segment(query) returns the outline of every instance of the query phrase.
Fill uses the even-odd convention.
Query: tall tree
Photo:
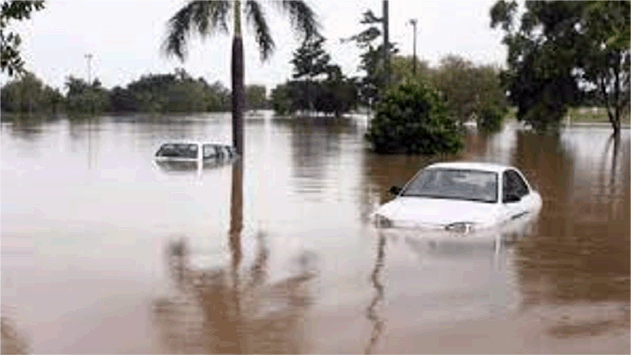
[[[293,57],[290,62],[294,68],[292,78],[296,80],[305,80],[304,101],[309,112],[314,110],[314,106],[313,99],[314,95],[312,82],[319,76],[327,72],[331,58],[329,54],[324,50],[323,45],[326,40],[322,35],[305,40],[299,48],[293,53]]]
[[[267,91],[265,85],[247,85],[246,88],[246,96],[247,108],[254,111],[265,108],[267,104]]]
[[[9,24],[12,20],[18,20],[29,19],[32,12],[40,10],[44,8],[44,1],[40,0],[36,1],[23,1],[15,0],[7,1],[5,0],[0,7],[0,65],[2,72],[7,72],[9,76],[24,73],[24,63],[21,58],[19,48],[21,41],[19,34],[6,31]]]
[[[186,47],[190,34],[194,32],[200,34],[203,39],[219,32],[228,33],[228,23],[231,16],[233,21],[232,62],[231,68],[232,84],[233,143],[239,154],[244,154],[243,141],[243,112],[245,104],[245,97],[243,51],[241,20],[243,11],[255,34],[255,38],[262,60],[267,60],[275,49],[275,43],[271,36],[263,8],[258,1],[253,0],[239,1],[222,0],[218,1],[201,1],[193,0],[180,9],[168,22],[168,34],[163,46],[163,51],[168,55],[175,55],[181,60],[185,59],[187,53]],[[282,1],[270,1],[284,14],[288,15],[295,31],[305,38],[310,38],[319,32],[319,24],[314,12],[303,0],[284,0]]]
[[[517,117],[541,129],[556,125],[567,110],[568,106],[577,103],[582,91],[596,88],[599,92],[600,103],[606,107],[615,135],[619,135],[621,114],[629,109],[629,43],[623,39],[628,38],[629,26],[629,1],[609,1],[605,2],[581,1],[527,1],[519,22],[515,19],[518,7],[517,2],[500,0],[491,8],[491,28],[500,27],[505,33],[503,42],[508,48],[508,68],[503,75],[512,100],[518,107]]]
[[[359,82],[359,97],[363,104],[370,105],[379,100],[379,92],[385,88],[387,75],[386,64],[384,60],[384,46],[378,42],[383,34],[382,28],[383,18],[375,16],[371,10],[367,10],[363,14],[359,23],[368,27],[352,37],[343,40],[343,42],[351,41],[356,43],[359,49],[364,51],[360,56],[360,63],[359,70],[366,72]],[[389,57],[394,56],[398,51],[395,43],[389,42],[388,47]]]

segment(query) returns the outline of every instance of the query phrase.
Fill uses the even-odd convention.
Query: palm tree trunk
[[[232,127],[233,145],[236,149],[238,154],[243,156],[244,150],[244,141],[243,112],[245,104],[244,71],[244,62],[243,43],[241,33],[241,22],[240,1],[235,1],[235,7],[234,36],[232,46],[232,64],[231,68],[232,82],[232,110],[233,118]]]

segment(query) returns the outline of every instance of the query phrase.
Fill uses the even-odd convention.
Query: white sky
[[[178,0],[48,0],[44,10],[34,13],[31,19],[11,26],[22,36],[22,53],[28,70],[33,72],[47,84],[62,89],[67,75],[87,78],[87,62],[84,54],[92,53],[92,77],[98,77],[105,87],[124,86],[144,74],[173,72],[174,68],[182,67],[195,78],[202,76],[209,82],[220,81],[228,88],[230,84],[230,36],[221,35],[202,42],[196,39],[190,42],[188,59],[183,63],[174,58],[168,59],[159,52],[165,34],[167,20],[187,1]],[[460,55],[479,64],[504,64],[506,51],[501,42],[502,32],[490,28],[489,11],[495,0],[390,0],[390,41],[398,43],[401,54],[412,55],[412,27],[407,23],[410,18],[417,18],[417,56],[435,66],[439,59],[450,53]],[[359,20],[364,10],[371,9],[379,17],[382,12],[382,0],[308,0],[320,17],[332,61],[340,65],[346,75],[356,75],[360,51],[352,44],[341,44],[339,39],[348,37],[362,30]],[[292,68],[290,64],[291,54],[299,44],[291,32],[288,22],[276,12],[276,8],[267,6],[268,20],[277,49],[269,61],[262,64],[251,35],[245,37],[246,84],[265,84],[269,89],[291,77]],[[0,83],[6,83],[7,77],[0,74]]]

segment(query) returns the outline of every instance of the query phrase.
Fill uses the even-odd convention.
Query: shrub
[[[373,150],[378,153],[434,154],[439,153],[455,153],[463,147],[463,142],[454,122],[447,117],[446,110],[440,99],[436,90],[424,82],[412,81],[406,81],[389,90],[377,106],[375,116],[365,137],[372,143]]]

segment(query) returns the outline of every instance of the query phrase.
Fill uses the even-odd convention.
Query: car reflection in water
[[[216,169],[229,165],[235,162],[237,158],[229,158],[231,159],[219,160],[193,161],[154,161],[155,165],[163,172],[170,174],[193,173],[200,175],[205,171]]]

